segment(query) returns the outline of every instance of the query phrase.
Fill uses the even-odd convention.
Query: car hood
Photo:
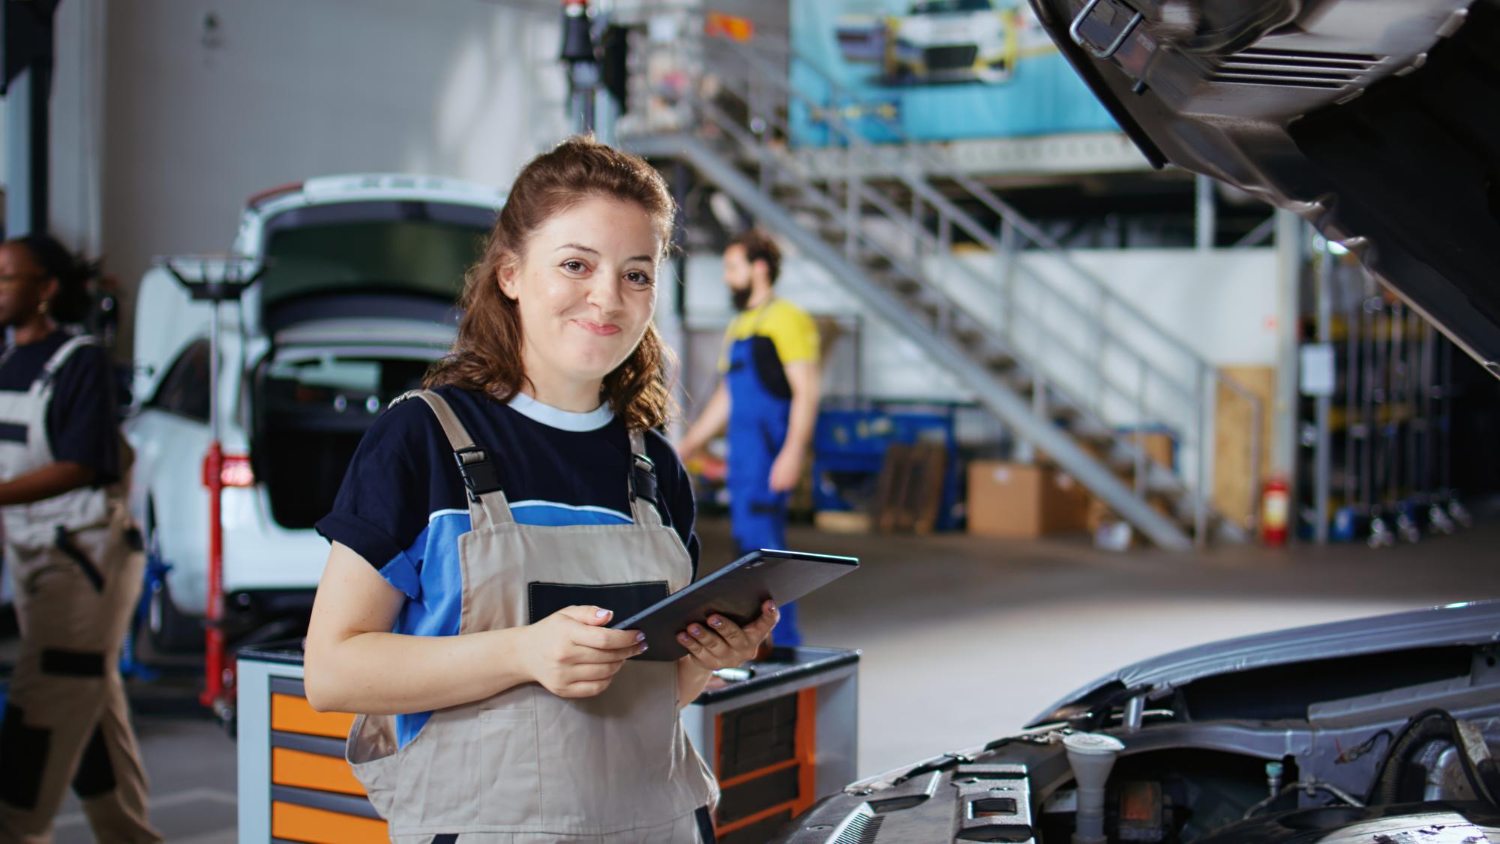
[[[1129,665],[1096,680],[1058,701],[1034,719],[1027,728],[1067,720],[1097,707],[1107,707],[1144,694],[1149,699],[1160,697],[1179,687],[1204,678],[1279,665],[1437,647],[1500,642],[1500,601],[1481,601],[1276,631],[1193,647]]]
[[[1168,163],[1224,181],[1310,220],[1328,239],[1343,243],[1398,295],[1430,320],[1495,375],[1500,376],[1500,126],[1500,52],[1500,0],[1030,0],[1040,20],[1071,63],[1147,157],[1158,167]]]

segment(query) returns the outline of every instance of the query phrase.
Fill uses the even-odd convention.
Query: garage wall
[[[235,230],[238,210],[248,196],[270,187],[332,173],[397,171],[457,177],[492,184],[507,184],[521,164],[565,134],[565,81],[556,60],[560,36],[556,20],[498,3],[470,0],[265,0],[227,3],[220,0],[133,0],[110,7],[107,24],[107,81],[103,170],[103,252],[129,292],[154,255],[228,250]],[[204,26],[210,13],[218,19],[216,32]]]

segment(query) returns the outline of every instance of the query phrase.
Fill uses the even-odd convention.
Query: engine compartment
[[[1046,843],[1159,842],[1163,844],[1247,844],[1251,842],[1340,842],[1377,844],[1500,842],[1500,676],[1495,645],[1421,649],[1278,666],[1275,679],[1250,671],[1222,674],[1153,694],[1120,689],[1062,720],[850,786],[816,806],[777,841],[804,842],[1001,841]]]

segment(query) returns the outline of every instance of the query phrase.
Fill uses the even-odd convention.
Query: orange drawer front
[[[320,713],[314,710],[304,698],[273,692],[271,704],[271,726],[273,730],[337,738],[346,738],[356,716],[346,713]]]
[[[272,805],[272,834],[275,838],[312,844],[386,844],[389,840],[387,826],[385,822],[274,801]]]
[[[367,793],[362,785],[353,775],[349,765],[344,759],[284,748],[272,748],[272,780],[274,784],[363,796]]]

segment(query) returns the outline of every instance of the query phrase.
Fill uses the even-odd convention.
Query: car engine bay
[[[1173,689],[1159,699],[1122,687],[1102,689],[1095,700],[1054,714],[1064,717],[968,751],[952,753],[850,786],[812,809],[780,840],[787,844],[957,841],[1058,842],[1162,842],[1166,844],[1249,844],[1253,842],[1337,842],[1341,844],[1500,843],[1500,666],[1500,647],[1486,645],[1437,647],[1280,665],[1206,677]]]

